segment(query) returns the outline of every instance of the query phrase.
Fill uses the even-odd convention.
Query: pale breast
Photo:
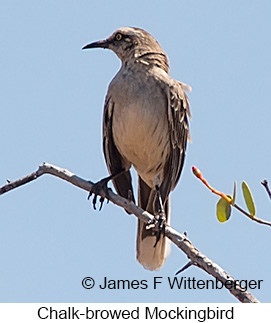
[[[154,187],[156,178],[163,178],[163,168],[168,156],[170,147],[169,144],[169,136],[167,114],[167,100],[160,88],[157,88],[155,82],[138,82],[135,80],[127,80],[127,78],[117,93],[119,93],[118,97],[112,98],[114,102],[113,121],[113,135],[114,141],[118,149],[122,156],[132,163],[139,174],[148,185]]]

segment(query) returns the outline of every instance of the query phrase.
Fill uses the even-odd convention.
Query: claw
[[[153,219],[148,221],[146,226],[146,230],[149,230],[155,228],[155,225],[156,221],[154,217]]]
[[[99,201],[100,203],[99,211],[101,211],[104,201],[104,197],[100,197]]]
[[[156,241],[154,245],[155,248],[161,238],[162,233],[164,238],[165,234],[165,231],[166,217],[163,205],[163,203],[161,195],[159,188],[159,186],[156,186],[157,197],[158,203],[158,220],[157,218],[158,224],[158,229],[156,237]]]
[[[102,179],[93,185],[93,186],[90,192],[89,193],[88,198],[89,200],[93,193],[94,194],[93,203],[92,201],[94,210],[96,210],[97,196],[101,191],[102,189],[106,194],[108,191],[107,183],[111,180],[117,177],[126,171],[124,170],[126,169],[122,169],[116,173],[111,175],[107,177]],[[101,210],[104,202],[104,198],[102,195],[99,200],[100,204],[99,211]],[[107,200],[107,203],[109,203],[109,200]]]
[[[146,226],[146,230],[150,230],[155,228],[158,223],[158,229],[156,233],[156,240],[154,245],[153,247],[155,248],[160,240],[161,239],[161,235],[165,236],[166,217],[162,201],[161,195],[159,189],[158,185],[156,188],[157,193],[158,209],[158,214],[154,216],[154,218],[147,223]],[[154,233],[155,235],[155,232],[153,232]]]
[[[88,198],[89,200],[93,193],[94,197],[92,202],[94,210],[96,210],[97,198],[98,195],[101,191],[102,189],[105,193],[108,189],[107,186],[108,178],[105,178],[94,184],[91,191],[89,193]],[[104,199],[105,198],[101,196],[99,200],[100,204],[99,211],[101,210],[103,205]]]
[[[159,215],[158,224],[158,229],[156,237],[156,241],[153,247],[155,248],[159,241],[160,241],[162,233],[164,238],[165,234],[165,227],[166,219],[164,215],[165,214],[161,214]]]
[[[93,202],[92,202],[94,210],[96,210],[97,194],[94,194]]]
[[[92,195],[92,192],[90,191],[88,196],[87,199],[89,200]]]

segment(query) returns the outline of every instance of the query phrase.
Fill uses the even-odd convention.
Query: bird
[[[108,38],[87,44],[82,49],[102,48],[111,50],[121,59],[121,67],[109,85],[105,99],[103,117],[103,151],[107,167],[114,186],[118,194],[135,203],[135,199],[130,170],[132,165],[138,174],[138,206],[154,215],[160,222],[161,228],[170,225],[170,194],[177,185],[183,168],[187,147],[187,143],[190,139],[189,121],[191,117],[188,97],[186,92],[191,90],[190,86],[171,78],[169,71],[169,59],[158,42],[151,34],[141,28],[133,27],[121,27],[111,34]],[[137,259],[144,268],[150,270],[159,270],[163,265],[170,251],[170,240],[163,235],[157,233],[140,219],[138,222],[137,237],[136,241]]]

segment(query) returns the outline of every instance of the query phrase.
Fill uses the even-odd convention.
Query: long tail
[[[157,270],[161,268],[170,252],[170,240],[165,237],[161,236],[161,237],[155,248],[154,247],[156,240],[156,234],[151,230],[146,230],[146,224],[138,219],[137,244],[137,259],[146,269],[151,270]],[[138,202],[139,206],[151,213],[155,215],[155,205],[157,205],[156,201],[157,197],[157,193],[153,190],[139,177]],[[164,207],[166,215],[166,220],[167,224],[170,224],[170,202],[168,197]]]

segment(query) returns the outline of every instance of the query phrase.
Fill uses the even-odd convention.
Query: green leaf
[[[236,187],[237,183],[235,179],[234,184],[233,196],[231,204],[234,205],[235,204],[236,194]]]
[[[230,218],[231,212],[231,206],[224,198],[220,198],[217,204],[217,210],[216,208],[217,213],[217,217],[220,222],[225,222]],[[226,195],[231,198],[233,198],[229,195]]]
[[[245,181],[243,181],[242,184],[242,188],[245,201],[248,209],[251,216],[252,217],[254,217],[256,213],[254,201],[250,190],[249,187]]]

